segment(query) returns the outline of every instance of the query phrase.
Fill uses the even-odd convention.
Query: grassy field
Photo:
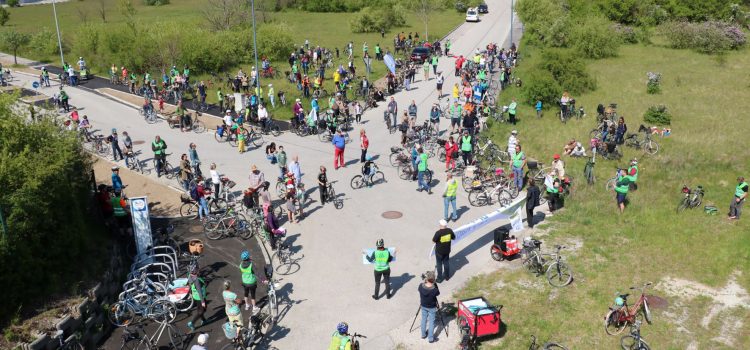
[[[257,15],[259,23],[263,17],[268,21],[287,23],[295,33],[295,45],[302,45],[307,38],[313,46],[318,45],[333,49],[337,46],[341,51],[341,58],[336,60],[336,64],[342,64],[346,67],[348,60],[343,48],[350,41],[354,42],[354,63],[357,69],[357,75],[362,76],[366,73],[362,59],[362,42],[367,42],[373,61],[373,71],[370,78],[373,82],[385,75],[387,71],[385,65],[374,60],[374,46],[379,43],[382,49],[392,49],[392,39],[399,31],[407,33],[420,31],[420,36],[424,39],[424,26],[414,13],[406,13],[406,26],[386,32],[384,38],[378,33],[352,33],[348,23],[355,14],[349,13],[311,13],[294,10],[286,10],[279,12],[271,12]],[[205,1],[197,0],[175,0],[170,5],[158,7],[145,6],[139,1],[134,1],[138,19],[143,25],[156,24],[160,25],[201,26],[207,25],[200,14],[205,5]],[[72,1],[57,5],[58,16],[62,33],[66,40],[73,40],[73,35],[82,22],[82,11],[89,22],[100,23],[99,2],[88,1],[84,2]],[[39,5],[11,9],[11,21],[5,26],[31,33],[44,26],[54,30],[54,19],[51,6]],[[464,15],[453,10],[433,13],[429,29],[431,39],[441,38],[463,21]],[[276,92],[284,91],[289,102],[301,96],[301,92],[283,77],[279,79],[261,79],[265,94],[269,83],[273,84]],[[103,0],[107,13],[107,22],[114,25],[124,23],[124,17],[117,11],[117,0]],[[278,107],[273,111],[276,118],[287,119],[291,117],[291,104],[285,107]],[[331,77],[332,70],[328,69],[324,86],[330,93],[333,89]],[[290,70],[287,61],[272,63],[281,73]],[[240,67],[247,73],[254,64],[248,63],[227,70],[234,75]],[[58,62],[58,56],[51,55],[47,57],[29,57],[41,61]],[[208,92],[208,103],[216,103],[216,89]],[[209,80],[207,72],[194,72],[198,79]],[[69,61],[76,61],[68,57],[78,57],[75,52],[65,54]],[[89,65],[96,65],[96,58],[87,58]]]
[[[740,222],[728,222],[726,215],[738,175],[748,176],[748,128],[743,125],[750,102],[747,98],[750,87],[750,56],[747,49],[729,54],[723,63],[711,56],[654,46],[630,45],[621,48],[619,57],[592,62],[588,68],[597,81],[598,90],[575,98],[579,105],[585,106],[588,117],[562,125],[554,115],[559,109],[548,110],[542,119],[537,119],[531,106],[519,108],[520,121],[517,126],[524,149],[529,156],[550,164],[553,153],[561,153],[565,141],[575,137],[586,145],[589,131],[595,127],[596,104],[616,102],[632,133],[643,123],[642,115],[650,105],[666,104],[673,115],[672,136],[655,138],[662,148],[656,156],[648,157],[631,148],[624,148],[624,158],[618,162],[598,159],[595,171],[598,183],[591,187],[582,182],[585,160],[566,159],[566,171],[577,179],[574,197],[566,201],[566,208],[535,230],[548,250],[556,244],[565,244],[572,248],[565,255],[576,274],[571,286],[557,290],[520,268],[520,261],[497,263],[500,268],[496,273],[474,277],[456,298],[482,295],[505,306],[504,317],[508,330],[505,336],[485,342],[484,348],[527,348],[530,334],[563,343],[571,349],[594,349],[619,348],[619,337],[607,336],[603,329],[603,317],[618,291],[625,293],[630,286],[650,280],[657,285],[650,293],[665,298],[669,304],[668,308],[654,310],[654,325],[643,325],[642,334],[654,349],[750,349],[750,297],[725,288],[730,279],[735,279],[739,289],[750,290],[750,226],[747,215]],[[613,193],[604,190],[604,182],[614,174],[615,166],[625,166],[631,157],[638,157],[640,165],[639,190],[628,194],[630,204],[624,215],[618,215]],[[701,208],[675,214],[683,183],[693,187],[701,184],[706,190],[705,202],[716,203],[720,215],[706,216]],[[663,73],[662,94],[649,95],[645,92],[648,71]],[[512,126],[501,123],[489,130],[498,143],[505,145]],[[524,58],[518,71],[520,78],[533,65],[537,52],[521,47]],[[745,307],[720,308],[722,304],[707,295],[690,297],[693,291],[716,289],[716,297],[728,305],[741,304]],[[512,89],[502,93],[501,103],[506,104],[518,91]]]

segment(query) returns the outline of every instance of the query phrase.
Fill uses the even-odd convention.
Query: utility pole
[[[55,7],[56,0],[53,0],[52,3],[53,11],[55,20],[59,49],[61,61],[61,65],[64,66],[65,62],[64,61],[63,50],[61,42],[61,38],[58,20],[56,12],[56,5]]]
[[[510,27],[510,44],[512,47],[513,43],[513,33],[514,13],[514,0],[511,0]]]
[[[251,0],[252,23],[253,31],[253,46],[254,50],[255,72],[255,76],[257,85],[256,86],[256,92],[260,95],[261,87],[260,79],[260,75],[258,69],[259,65],[258,64],[257,45],[256,32],[256,22],[254,4],[254,0]],[[259,102],[262,96],[258,96],[257,96]]]

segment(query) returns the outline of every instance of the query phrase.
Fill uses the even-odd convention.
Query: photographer
[[[420,297],[421,319],[420,328],[422,340],[423,339],[427,338],[429,343],[432,343],[436,341],[434,334],[435,319],[438,308],[438,303],[437,296],[441,294],[435,281],[435,275],[433,271],[428,271],[422,275],[423,281],[419,286],[418,289]]]

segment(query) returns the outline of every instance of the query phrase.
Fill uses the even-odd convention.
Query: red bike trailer
[[[474,338],[499,334],[501,322],[501,313],[502,305],[496,306],[492,305],[483,297],[474,297],[476,298],[462,299],[457,302],[458,313],[457,314],[457,321],[459,329],[463,335],[468,335]]]

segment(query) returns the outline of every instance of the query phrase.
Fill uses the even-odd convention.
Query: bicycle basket
[[[529,159],[527,162],[528,169],[533,170],[538,168],[538,162],[537,160]]]
[[[238,331],[237,327],[236,327],[229,322],[227,322],[222,325],[222,329],[226,338],[230,340],[234,340],[237,336],[237,331]]]
[[[393,153],[397,153],[401,151],[401,148],[397,147],[392,147],[390,149],[392,154]]]
[[[231,189],[232,188],[237,185],[236,184],[235,182],[231,180],[227,180],[227,182],[225,184],[226,187]]]

